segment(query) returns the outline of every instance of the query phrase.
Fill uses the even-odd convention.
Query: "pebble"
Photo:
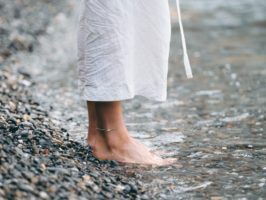
[[[49,199],[49,196],[46,192],[42,191],[41,190],[40,194],[39,194],[41,199],[46,199],[44,200]]]
[[[35,190],[34,189],[32,186],[23,184],[18,184],[18,186],[22,191],[34,193]]]

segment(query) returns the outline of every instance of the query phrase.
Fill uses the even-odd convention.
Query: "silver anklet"
[[[116,129],[108,129],[100,128],[96,128],[97,130],[106,132],[110,132],[114,130],[118,130]]]

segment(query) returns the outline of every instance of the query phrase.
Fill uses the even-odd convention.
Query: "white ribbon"
[[[188,78],[193,78],[192,72],[189,59],[187,52],[186,42],[184,34],[183,26],[181,16],[180,8],[180,4],[179,0],[176,0],[177,9],[178,13],[178,18],[180,29],[182,43],[183,53],[183,60],[184,64],[187,77]]]

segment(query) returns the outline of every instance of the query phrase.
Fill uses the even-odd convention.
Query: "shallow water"
[[[124,101],[124,110],[127,126],[134,137],[138,138],[153,149],[166,151],[164,156],[178,158],[177,165],[146,170],[127,167],[128,171],[136,170],[141,174],[140,180],[146,182],[150,192],[163,199],[201,198],[218,199],[261,199],[266,198],[266,138],[265,134],[266,126],[266,91],[265,87],[266,79],[266,1],[260,0],[223,1],[221,0],[194,0],[181,1],[182,13],[189,54],[195,78],[187,81],[183,67],[181,44],[174,3],[171,1],[172,21],[172,38],[169,67],[168,86],[168,101],[161,103],[153,102],[139,96],[131,100]],[[86,137],[87,121],[85,102],[80,101],[77,89],[76,57],[76,28],[78,4],[74,1],[69,1],[69,5],[73,8],[73,15],[69,16],[63,13],[57,15],[48,29],[48,34],[40,39],[41,49],[17,65],[24,66],[23,70],[35,75],[37,98],[50,110],[55,122],[67,127],[73,139],[84,142]],[[16,56],[21,58],[25,55],[21,53]]]

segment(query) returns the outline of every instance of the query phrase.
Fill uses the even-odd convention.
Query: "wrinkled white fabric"
[[[171,26],[168,0],[82,0],[80,6],[80,10],[78,30],[78,61],[79,85],[83,99],[90,101],[113,101],[130,99],[137,95],[143,96],[151,100],[160,101],[165,101],[167,97],[167,82],[168,64],[171,30]]]

